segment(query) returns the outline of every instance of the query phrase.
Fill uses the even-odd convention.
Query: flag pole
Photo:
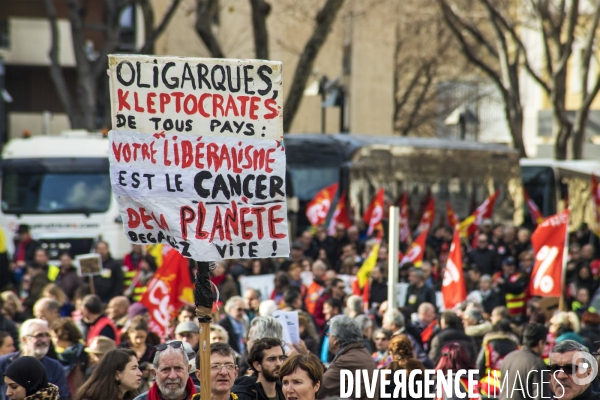
[[[200,371],[200,375],[201,399],[210,399],[211,395],[210,362],[210,325],[212,321],[212,315],[213,297],[210,279],[210,267],[209,262],[197,262],[197,268],[194,295],[196,309],[196,313],[199,323],[199,349],[198,353],[199,363],[197,367]]]
[[[568,311],[565,296],[566,286],[567,288],[566,281],[567,262],[568,252],[568,245],[569,235],[568,226],[570,218],[570,213],[571,207],[568,207],[568,212],[569,210],[567,221],[565,225],[565,242],[563,251],[562,274],[562,285],[561,296],[559,300],[559,305],[558,307],[559,311]]]
[[[399,208],[395,206],[390,206],[389,211],[389,219],[388,250],[388,308],[389,310],[397,308],[397,294],[398,272],[399,235]]]

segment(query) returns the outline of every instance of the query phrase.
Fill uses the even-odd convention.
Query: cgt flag
[[[319,191],[312,200],[307,204],[306,213],[307,218],[313,227],[324,223],[331,207],[332,202],[338,189],[338,183],[335,183]]]
[[[435,217],[435,201],[433,196],[431,196],[427,204],[424,212],[422,216],[419,224],[417,228],[418,232],[426,232],[430,230],[433,225]]]
[[[451,309],[466,299],[466,286],[463,271],[462,254],[461,249],[459,229],[455,229],[445,270],[443,280],[442,292],[444,300],[444,305],[446,309]]]
[[[460,224],[460,221],[458,217],[454,211],[449,201],[446,203],[447,209],[447,214],[449,226],[453,228],[453,229],[458,225]]]
[[[382,220],[383,216],[384,198],[384,192],[383,188],[380,188],[377,193],[375,197],[363,215],[363,220],[368,226],[367,236],[370,236],[373,232],[380,224]]]
[[[598,183],[596,176],[592,173],[591,180],[591,184],[593,207],[595,224],[594,225],[593,230],[597,236],[600,236],[600,191]]]
[[[468,217],[461,223],[459,228],[461,237],[468,237],[474,234],[477,229],[480,225],[483,219],[488,219],[492,217],[494,205],[497,198],[500,192],[499,188],[491,195],[477,208],[473,214]]]
[[[161,266],[150,281],[147,290],[142,297],[140,301],[150,312],[151,318],[149,325],[150,330],[156,333],[162,338],[166,337],[170,321],[176,317],[176,313],[179,308],[185,304],[194,305],[193,285],[190,276],[188,260],[182,256],[179,252],[172,248],[166,252],[163,252],[163,262]],[[167,246],[163,244],[163,248]]]
[[[328,228],[328,232],[331,237],[335,234],[335,229],[336,225],[340,224],[344,225],[346,229],[353,225],[352,224],[348,216],[349,208],[347,204],[346,194],[344,190],[341,194],[333,214]]]
[[[412,243],[407,252],[403,257],[400,263],[400,267],[401,266],[408,262],[413,263],[416,267],[420,267],[422,263],[424,255],[426,242],[428,231],[422,231],[417,237],[413,243]]]
[[[523,192],[528,211],[532,220],[536,226],[541,224],[544,220],[544,218],[541,212],[535,203],[529,196],[525,188],[523,186]]]
[[[535,255],[535,262],[532,271],[530,286],[530,294],[533,296],[552,297],[560,297],[562,294],[562,287],[564,286],[563,275],[567,252],[565,251],[568,232],[568,224],[570,211],[567,209],[557,214],[546,218],[536,229],[532,235],[531,240]]]
[[[400,202],[400,216],[399,220],[400,224],[400,230],[399,234],[400,242],[407,243],[412,243],[412,237],[409,225],[408,216],[408,201],[407,194],[408,193],[404,192],[401,197]]]

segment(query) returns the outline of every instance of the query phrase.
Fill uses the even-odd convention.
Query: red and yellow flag
[[[525,188],[523,186],[523,193],[527,208],[532,220],[536,226],[541,224],[544,220],[544,218],[540,210],[535,203],[529,196]]]
[[[466,299],[466,288],[463,270],[462,255],[460,240],[460,234],[458,230],[455,230],[451,247],[445,269],[443,280],[442,292],[444,300],[444,305],[446,309],[451,309],[462,302]]]
[[[307,204],[306,211],[307,218],[313,227],[325,222],[338,188],[338,183],[335,183],[319,191],[315,196],[312,201]]]
[[[459,229],[462,237],[469,237],[474,234],[477,229],[480,225],[483,219],[488,219],[492,217],[494,205],[497,198],[500,192],[499,188],[491,195],[476,209],[474,213],[461,222]]]
[[[161,266],[150,281],[147,290],[142,297],[140,301],[150,312],[151,319],[148,327],[162,338],[166,337],[169,323],[176,315],[177,310],[185,304],[194,305],[193,285],[191,281],[188,260],[181,255],[177,250],[172,248],[167,252],[163,254],[163,262]]]
[[[401,266],[408,262],[413,263],[416,267],[420,267],[422,263],[424,255],[428,231],[424,231],[419,234],[415,240],[411,245],[401,260],[400,265]]]
[[[329,235],[334,235],[336,225],[343,224],[345,228],[349,228],[352,224],[348,216],[349,208],[347,204],[346,194],[344,190],[340,196],[337,204],[331,219],[328,230]]]
[[[381,228],[381,222],[383,217],[384,201],[384,192],[383,188],[378,190],[376,195],[363,215],[363,220],[368,226],[367,236],[370,236],[376,228]]]
[[[558,214],[548,217],[539,225],[531,236],[531,240],[535,256],[535,262],[532,271],[530,283],[530,294],[533,296],[552,297],[560,297],[562,293],[564,271],[566,260],[566,243],[568,232],[568,225],[570,210],[566,209]]]

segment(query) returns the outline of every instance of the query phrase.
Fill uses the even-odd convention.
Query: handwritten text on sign
[[[189,134],[208,134],[218,136],[249,137],[277,139],[282,139],[282,70],[280,62],[252,60],[235,60],[116,55],[110,55],[109,62],[111,81],[111,99],[113,128],[147,133],[162,132]]]
[[[175,135],[162,133],[150,135],[136,132],[111,131],[109,135],[111,183],[123,217],[125,233],[133,243],[168,243],[180,251],[184,256],[196,259],[212,259],[287,256],[290,251],[287,236],[287,215],[285,199],[285,153],[281,140],[264,139],[242,140],[230,137]]]

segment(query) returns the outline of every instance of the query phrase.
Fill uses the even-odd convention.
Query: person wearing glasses
[[[29,319],[22,324],[19,331],[21,343],[21,351],[7,354],[0,357],[0,377],[4,375],[12,362],[23,356],[32,356],[39,360],[44,366],[47,372],[49,382],[55,385],[59,388],[59,393],[61,398],[68,399],[70,395],[64,370],[61,363],[47,356],[51,339],[48,324],[46,321],[39,319]],[[6,400],[6,388],[3,380],[0,380],[0,400]]]
[[[238,396],[231,391],[235,380],[238,375],[238,368],[236,364],[236,358],[234,350],[227,343],[217,342],[210,345],[210,363],[211,393],[211,400],[238,400]],[[191,396],[191,400],[201,400],[200,393]],[[196,376],[200,381],[201,377],[201,373],[200,369],[196,369]],[[199,352],[196,356],[196,365],[200,366]]]
[[[284,400],[279,373],[282,365],[286,358],[283,346],[282,341],[276,338],[261,338],[254,342],[248,356],[248,363],[255,374],[251,376],[243,376],[236,380],[235,385],[232,390],[236,393],[240,400],[266,400],[273,399]]]
[[[590,375],[595,372],[587,360],[581,358],[579,354],[584,353],[590,355],[590,360],[595,359],[589,353],[589,349],[585,346],[574,340],[565,340],[556,344],[551,351],[548,368],[550,371],[550,386],[555,398],[563,400],[576,400],[598,399],[600,394],[592,392],[591,382],[595,379],[589,379]]]
[[[188,356],[181,341],[172,341],[166,344],[160,344],[155,347],[155,352],[152,371],[155,381],[148,392],[143,393],[136,397],[135,400],[190,400],[194,394],[199,393],[199,388],[195,386],[190,376],[190,371],[191,367]]]
[[[548,385],[549,379],[547,375],[548,368],[542,359],[542,355],[545,347],[548,330],[544,325],[537,323],[530,323],[524,328],[521,348],[508,354],[501,363],[500,370],[500,374],[503,383],[500,396],[495,395],[491,387],[492,392],[488,391],[490,397],[498,397],[502,400],[525,400],[534,399],[551,398],[550,389]],[[513,387],[519,387],[525,390],[512,390]],[[530,373],[532,370],[537,372]]]

